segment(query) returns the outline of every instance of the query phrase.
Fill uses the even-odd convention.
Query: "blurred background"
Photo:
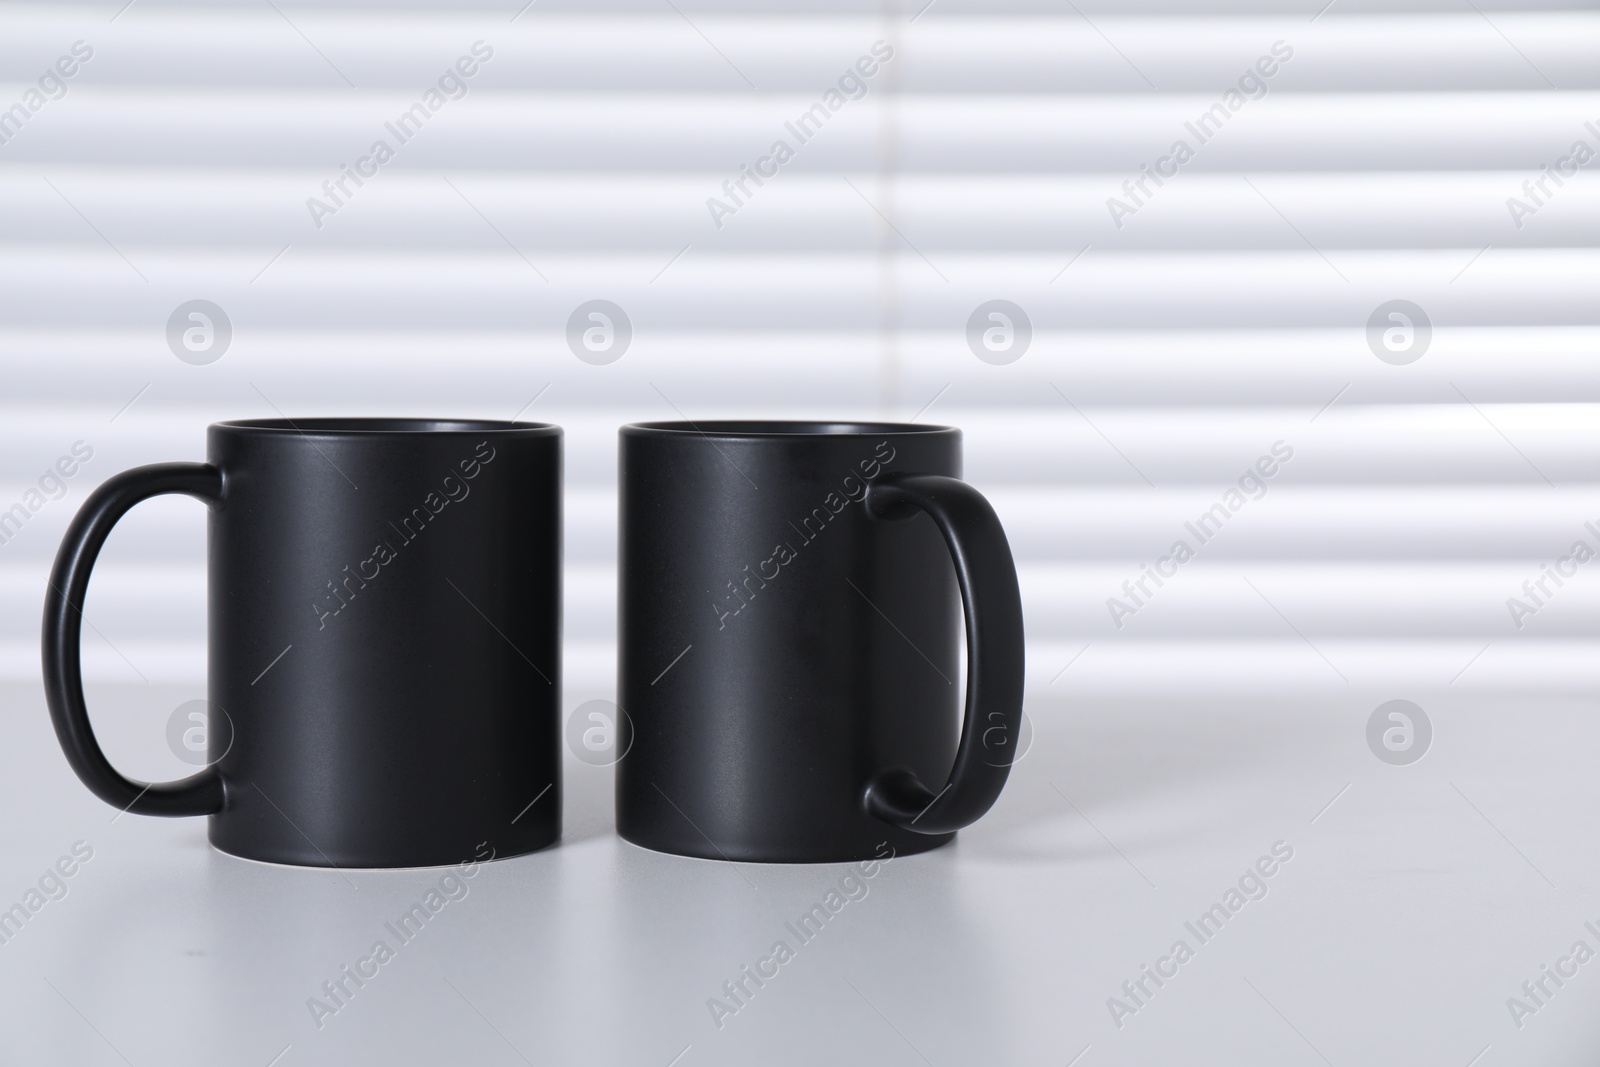
[[[36,680],[38,608],[54,546],[87,490],[131,464],[201,458],[207,422],[249,416],[376,413],[550,420],[567,428],[567,702],[610,691],[613,668],[616,426],[631,420],[744,416],[916,419],[965,429],[969,474],[1005,520],[1023,574],[1032,690],[1080,696],[1575,692],[1600,682],[1581,641],[1595,635],[1600,586],[1572,562],[1560,584],[1542,576],[1581,540],[1600,550],[1597,429],[1600,193],[1588,163],[1600,148],[1600,25],[1590,3],[1504,0],[856,1],[635,0],[294,5],[277,0],[113,3],[8,4],[0,14],[0,510],[0,676]],[[172,498],[143,505],[113,535],[88,599],[85,661],[97,683],[204,687],[203,511]],[[1182,539],[1195,558],[1161,563]]]

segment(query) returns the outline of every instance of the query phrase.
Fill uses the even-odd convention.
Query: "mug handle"
[[[172,463],[136,467],[113,476],[89,495],[68,528],[53,565],[43,613],[42,654],[45,693],[56,734],[71,767],[94,794],[111,805],[140,814],[163,816],[205,815],[220,811],[224,802],[223,783],[213,765],[185,779],[163,783],[141,783],[122,776],[112,767],[94,736],[84,700],[80,652],[82,606],[95,560],[115,523],[136,503],[161,494],[184,493],[211,505],[221,505],[223,482],[220,470],[208,464]]]
[[[991,808],[1006,782],[1012,760],[1008,755],[1019,737],[1025,672],[1024,637],[1020,594],[1014,562],[1004,531],[990,503],[971,485],[949,476],[886,474],[870,483],[866,498],[867,512],[877,518],[895,521],[924,511],[937,525],[951,553],[964,605],[968,658],[963,732],[947,784],[936,794],[905,767],[878,772],[865,787],[862,804],[870,815],[904,830],[931,835],[955,831],[977,820]],[[984,759],[991,737],[998,728],[1008,758],[997,763]]]

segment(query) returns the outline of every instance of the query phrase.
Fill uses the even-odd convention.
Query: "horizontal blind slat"
[[[457,174],[447,183],[439,174],[397,173],[360,190],[350,207],[315,227],[305,201],[321,195],[325,172],[303,168],[244,172],[133,167],[54,168],[29,164],[0,172],[0,201],[8,205],[7,241],[104,249],[99,235],[73,218],[61,194],[116,243],[200,253],[238,247],[279,248],[292,241],[313,249],[391,254],[467,250],[505,254],[507,240],[531,257],[546,253],[652,252],[691,243],[724,254],[876,252],[884,240],[878,218],[861,193],[879,194],[871,176],[797,174],[766,185],[719,228],[704,205],[729,175]],[[1340,174],[1191,174],[1156,191],[1147,209],[1115,219],[1106,204],[1111,197],[1133,205],[1120,184],[1127,175],[911,175],[896,181],[892,195],[897,227],[925,253],[1074,252],[1088,245],[1115,252],[1304,251],[1308,240],[1323,250],[1592,247],[1600,243],[1600,183],[1571,183],[1530,216],[1512,217],[1507,199],[1526,203],[1527,171]]]
[[[884,264],[870,255],[729,255],[664,247],[655,255],[582,256],[452,251],[379,254],[300,249],[265,269],[281,249],[182,251],[120,243],[113,248],[0,245],[0,286],[9,296],[5,325],[35,327],[67,322],[100,328],[145,323],[203,290],[240,322],[263,321],[306,328],[475,329],[561,328],[574,308],[602,292],[624,307],[633,322],[656,329],[881,329],[885,298],[875,290]],[[1088,254],[1071,263],[1073,253],[992,255],[895,253],[894,323],[904,329],[963,328],[971,311],[1000,292],[1027,308],[1034,330],[1098,328],[1361,327],[1379,305],[1402,293],[1426,310],[1431,321],[1454,326],[1591,325],[1595,320],[1600,249],[1459,249],[1392,252],[1362,250]]]
[[[695,405],[695,411],[730,410],[910,417],[939,395],[926,418],[957,420],[987,408],[1061,409],[1066,402],[1050,381],[1080,407],[1149,408],[1276,406],[1301,409],[1305,423],[1337,398],[1323,419],[1348,406],[1384,404],[1534,403],[1600,402],[1600,326],[1436,327],[1426,358],[1400,371],[1371,356],[1362,323],[1327,329],[1039,330],[1014,373],[1000,372],[973,357],[957,314],[939,329],[901,331],[895,339],[899,365],[891,377],[876,369],[884,340],[875,330],[644,330],[635,334],[633,354],[602,372],[580,362],[567,350],[560,315],[516,329],[394,330],[360,323],[319,331],[258,322],[241,331],[229,357],[198,374],[175,360],[165,344],[163,309],[157,306],[142,322],[119,330],[47,325],[0,330],[0,358],[7,364],[7,407],[0,426],[99,426],[147,385],[153,389],[118,421],[139,423],[147,399],[162,408],[162,419],[195,434],[214,418],[257,410],[253,379],[299,411],[333,414],[385,410],[421,414],[445,406],[482,417],[508,417],[542,389],[562,419],[618,423],[667,408],[648,382]],[[445,372],[440,353],[471,353],[472,375]],[[425,375],[429,396],[419,399],[412,381]],[[758,368],[766,385],[752,390],[747,378]]]
[[[396,155],[389,168],[460,172],[478,169],[655,173],[719,171],[735,177],[741,164],[753,165],[787,134],[794,156],[778,173],[876,169],[885,126],[893,130],[897,172],[1120,172],[1135,176],[1187,137],[1195,155],[1181,171],[1536,170],[1567,150],[1600,112],[1600,92],[1318,93],[1270,95],[1231,115],[1224,106],[1197,135],[1186,127],[1219,105],[1216,94],[1098,95],[1017,94],[988,98],[967,94],[866,97],[827,117],[804,141],[786,128],[818,101],[815,95],[634,94],[629,96],[477,92],[440,110],[403,140],[385,128],[418,101],[415,93],[336,90],[189,92],[83,85],[35,116],[3,148],[10,162],[229,167],[325,167],[331,179],[385,138]]]
[[[28,7],[9,16],[11,32],[0,40],[0,67],[11,79],[49,64],[68,42],[85,35],[102,45],[82,74],[83,85],[312,89],[340,87],[339,72],[363,89],[425,89],[473,42],[484,39],[494,54],[469,84],[503,90],[592,91],[746,92],[748,85],[706,45],[708,38],[764,92],[824,92],[878,40],[890,40],[898,55],[870,84],[904,93],[1131,92],[1219,92],[1238,81],[1266,55],[1269,91],[1541,89],[1540,72],[1566,90],[1600,88],[1600,70],[1591,60],[1600,39],[1600,21],[1593,12],[1551,11],[1502,14],[1491,24],[1470,9],[1422,14],[1348,14],[1316,20],[1254,16],[1178,15],[1158,19],[1114,14],[1091,23],[1069,10],[1050,17],[948,17],[942,0],[924,20],[785,13],[763,16],[709,14],[692,25],[668,8],[643,11],[624,21],[611,15],[549,14],[541,5],[515,24],[491,22],[471,11],[360,12],[319,9],[296,11],[296,24],[339,70],[336,74],[275,11],[259,7],[225,10],[164,9],[146,5],[111,29],[70,12]],[[1276,43],[1287,57],[1280,65],[1271,51]],[[1509,49],[1497,28],[1523,52]]]

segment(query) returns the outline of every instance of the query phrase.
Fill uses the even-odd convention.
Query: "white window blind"
[[[611,686],[614,624],[615,428],[626,420],[728,416],[915,418],[965,429],[968,475],[1002,512],[1023,574],[1031,686],[1069,695],[1318,692],[1394,697],[1446,686],[1523,693],[1592,687],[1600,564],[1563,563],[1579,541],[1600,552],[1598,300],[1600,289],[1600,20],[1587,3],[1321,1],[766,3],[181,4],[138,2],[0,8],[0,440],[0,589],[0,674],[36,676],[38,606],[54,545],[87,489],[126,465],[202,457],[206,422],[270,413],[464,415],[553,421],[567,427],[567,668],[569,689]],[[86,667],[100,681],[196,680],[204,676],[203,514],[192,501],[143,504],[114,535],[89,597]],[[603,366],[577,358],[568,319],[591,300],[612,301],[632,328],[626,352]],[[167,323],[193,299],[222,308],[232,336],[214,363],[178,359]],[[984,361],[982,331],[1000,325],[1014,347],[991,355]],[[93,453],[68,478],[54,465],[80,442]],[[974,312],[997,299],[1022,310],[1003,322]]]

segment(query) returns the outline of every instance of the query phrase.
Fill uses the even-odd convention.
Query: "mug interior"
[[[552,431],[557,428],[548,424],[476,419],[447,419],[368,417],[313,417],[298,419],[279,418],[234,420],[218,423],[220,427],[234,430],[297,434],[358,434],[483,433]]]
[[[879,436],[889,434],[933,434],[958,432],[952,427],[923,424],[880,422],[756,420],[708,420],[699,422],[673,421],[635,423],[624,427],[624,431],[670,433],[732,437],[802,436]]]

